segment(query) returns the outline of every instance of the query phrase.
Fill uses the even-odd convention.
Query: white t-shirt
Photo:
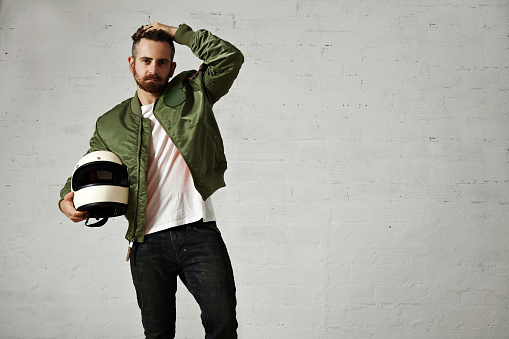
[[[188,224],[203,219],[204,222],[216,220],[210,196],[205,202],[196,189],[189,169],[185,161],[174,144],[156,118],[153,113],[153,104],[141,106],[143,117],[151,119],[152,139],[150,151],[148,178],[148,192],[145,234],[153,233],[173,227]]]

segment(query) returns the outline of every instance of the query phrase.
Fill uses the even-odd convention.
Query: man
[[[243,55],[236,47],[204,30],[194,31],[185,24],[175,27],[155,23],[140,28],[132,37],[133,41],[132,55],[128,58],[129,68],[137,84],[136,96],[121,103],[98,119],[88,152],[106,150],[115,153],[127,167],[130,179],[129,204],[126,216],[129,222],[126,238],[130,243],[129,259],[146,338],[173,338],[175,334],[175,296],[178,276],[199,303],[206,338],[237,338],[235,285],[229,256],[216,224],[210,196],[218,189],[224,186],[225,158],[222,139],[212,111],[213,104],[229,91],[243,63]],[[169,81],[175,70],[173,41],[189,47],[203,62],[199,70],[182,72]],[[61,191],[60,210],[73,221],[78,222],[87,219],[87,212],[75,211],[69,179]]]

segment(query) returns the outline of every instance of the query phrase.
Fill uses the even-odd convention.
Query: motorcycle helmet
[[[71,188],[74,193],[73,203],[77,211],[88,211],[88,217],[85,225],[91,227],[96,227],[103,226],[107,221],[109,217],[114,217],[126,214],[128,205],[129,187],[129,180],[127,168],[116,154],[108,151],[97,151],[86,154],[76,165],[71,180]],[[93,224],[89,224],[89,218],[95,218],[99,221]]]

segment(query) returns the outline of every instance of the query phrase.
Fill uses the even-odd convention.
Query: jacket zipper
[[[137,168],[138,180],[136,203],[136,207],[134,220],[133,235],[129,243],[127,252],[126,261],[129,261],[130,255],[134,242],[136,238],[136,232],[138,225],[138,218],[140,187],[141,158],[142,140],[143,117],[140,116],[139,124],[138,137],[139,142],[137,158]]]

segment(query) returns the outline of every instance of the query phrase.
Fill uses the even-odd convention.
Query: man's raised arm
[[[219,100],[223,96],[227,94],[237,76],[244,61],[243,53],[230,43],[219,38],[206,30],[202,29],[195,32],[190,27],[185,24],[175,27],[162,24],[157,22],[146,26],[148,30],[157,29],[162,29],[172,37],[176,43],[188,46],[195,55],[203,61],[200,71],[203,75],[203,82],[207,96],[212,104]]]

